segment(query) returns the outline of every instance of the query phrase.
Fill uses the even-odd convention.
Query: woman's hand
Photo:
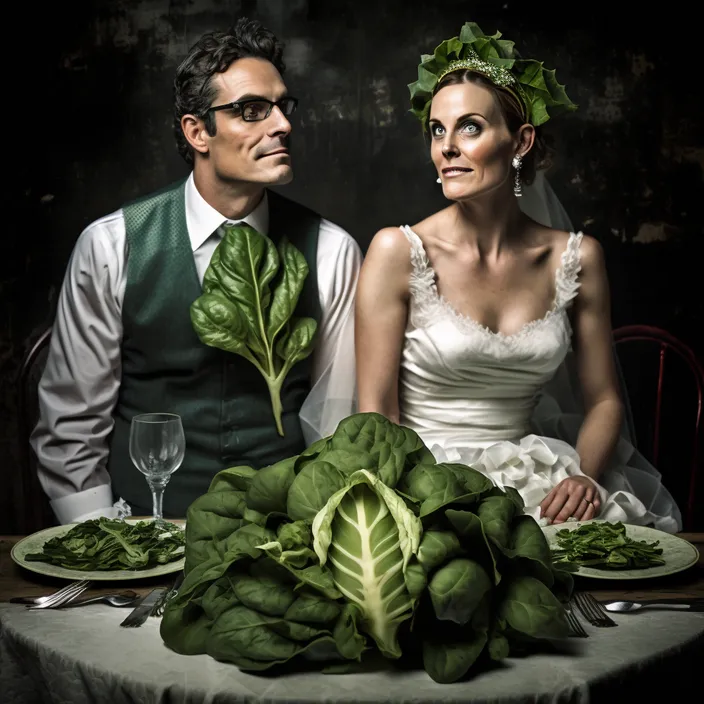
[[[546,517],[550,519],[552,523],[562,523],[571,517],[581,520],[588,520],[598,515],[601,503],[598,491],[593,481],[584,476],[573,476],[563,480],[552,489],[541,503],[541,518]]]

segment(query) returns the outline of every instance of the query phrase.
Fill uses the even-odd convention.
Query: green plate
[[[659,541],[659,546],[663,551],[661,557],[665,560],[665,564],[648,568],[624,570],[614,570],[580,566],[576,573],[580,576],[591,578],[613,580],[624,580],[645,579],[665,576],[685,570],[697,563],[699,559],[699,553],[696,547],[687,541],[677,536],[647,527],[626,524],[626,535],[635,540],[651,542]],[[584,524],[603,522],[603,520],[595,519],[591,521],[572,521],[561,524],[542,527],[551,549],[557,548],[556,532],[563,529],[573,530]]]
[[[31,553],[40,552],[47,541],[55,537],[63,535],[78,524],[74,523],[49,528],[27,536],[14,545],[11,551],[11,557],[19,566],[36,573],[67,580],[118,581],[152,578],[180,571],[184,568],[185,558],[152,568],[140,570],[104,570],[96,571],[74,570],[44,562],[25,560],[26,556]],[[138,522],[133,519],[126,519],[132,523]],[[179,520],[173,523],[181,523]]]

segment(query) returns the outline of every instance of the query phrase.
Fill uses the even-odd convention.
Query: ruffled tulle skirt
[[[514,487],[521,495],[525,503],[525,512],[539,521],[541,502],[553,487],[569,476],[585,476],[581,470],[579,457],[572,445],[556,436],[574,434],[564,418],[560,420],[542,420],[540,430],[543,434],[529,434],[515,441],[502,441],[489,444],[458,442],[458,438],[444,438],[436,431],[422,438],[438,461],[466,464],[484,473],[499,487]],[[621,438],[610,464],[597,485],[601,500],[601,508],[597,517],[605,520],[650,526],[672,534],[682,529],[681,514],[673,498],[661,482],[661,474],[628,442]]]

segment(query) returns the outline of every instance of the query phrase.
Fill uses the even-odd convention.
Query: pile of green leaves
[[[224,237],[216,249],[204,276],[203,293],[191,306],[192,324],[201,341],[210,346],[238,354],[252,363],[263,376],[268,386],[278,433],[283,437],[281,391],[286,376],[295,363],[306,358],[312,351],[317,324],[314,319],[292,317],[309,271],[305,258],[295,246],[283,238],[278,250],[271,240],[247,224],[226,228]]]
[[[25,560],[46,562],[69,569],[89,571],[112,570],[135,570],[148,569],[182,558],[184,553],[185,538],[184,531],[176,524],[141,521],[132,524],[122,520],[100,518],[85,521],[72,528],[66,533],[48,540],[39,553],[28,554]]]
[[[437,682],[453,682],[465,676],[480,657],[498,660],[538,639],[561,638],[569,633],[561,600],[567,599],[573,585],[569,574],[553,568],[549,547],[537,522],[522,514],[523,504],[518,492],[498,490],[484,475],[462,464],[437,464],[416,433],[375,414],[357,414],[341,422],[335,433],[296,456],[257,471],[242,466],[222,471],[214,479],[208,493],[196,500],[187,512],[186,577],[175,599],[168,605],[160,629],[167,646],[182,654],[206,654],[248,670],[262,670],[298,657],[325,663],[340,671],[339,661],[360,661],[365,651],[421,664]]]
[[[663,551],[658,547],[659,541],[648,543],[644,541],[637,541],[627,536],[625,526],[620,522],[615,523],[605,522],[592,522],[584,524],[573,530],[563,529],[556,533],[558,549],[553,551],[555,564],[569,564],[601,569],[614,569],[621,570],[646,568],[666,564],[661,556]]]

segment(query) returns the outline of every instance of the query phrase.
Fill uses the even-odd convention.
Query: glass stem
[[[152,493],[153,509],[153,519],[156,521],[163,521],[163,498],[164,490],[169,478],[164,479],[148,478],[148,483]]]

